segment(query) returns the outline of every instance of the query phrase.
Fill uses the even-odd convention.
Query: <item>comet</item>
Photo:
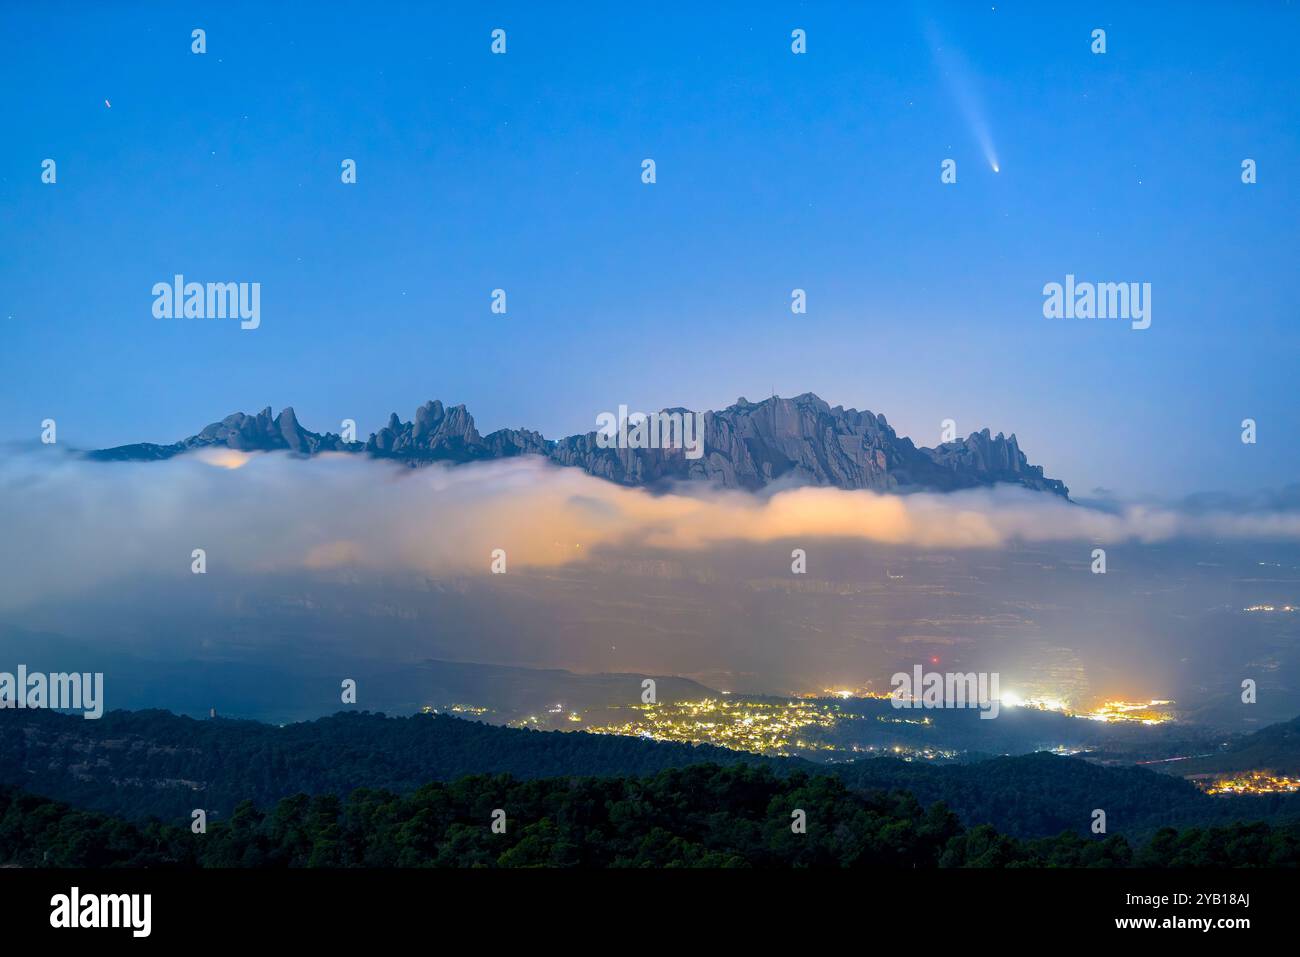
[[[983,153],[994,174],[1000,173],[1000,164],[983,107],[978,96],[972,73],[959,52],[945,45],[934,24],[930,22],[923,25],[936,67],[943,78],[974,139]]]

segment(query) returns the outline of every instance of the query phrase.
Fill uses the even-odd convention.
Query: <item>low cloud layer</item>
[[[1300,510],[1217,510],[1132,506],[1106,511],[1074,505],[1051,496],[1008,487],[947,494],[892,495],[821,488],[789,489],[764,497],[690,487],[682,494],[653,495],[530,458],[415,470],[353,456],[323,456],[307,461],[280,454],[200,453],[155,463],[94,463],[55,450],[10,455],[0,467],[0,520],[7,539],[0,562],[0,607],[12,607],[134,577],[189,575],[192,549],[205,549],[209,572],[254,573],[352,568],[445,575],[488,570],[493,549],[505,549],[510,569],[580,562],[606,545],[695,551],[720,543],[849,539],[930,549],[995,548],[1016,542],[1149,543],[1178,539],[1300,541]]]

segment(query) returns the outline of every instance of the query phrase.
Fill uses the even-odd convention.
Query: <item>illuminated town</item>
[[[1300,779],[1277,775],[1265,770],[1254,770],[1205,782],[1197,782],[1209,795],[1274,794],[1300,791]]]
[[[1175,703],[1171,700],[1154,699],[1144,702],[1131,702],[1119,700],[1105,701],[1089,710],[1074,710],[1065,702],[1058,699],[1038,697],[1023,699],[1011,692],[1004,692],[1000,700],[1004,707],[1021,707],[1060,713],[1067,716],[1108,723],[1141,723],[1147,725],[1158,725],[1173,721],[1173,714],[1168,708]]]
[[[477,717],[490,713],[491,709],[479,706],[459,704],[453,704],[441,710],[443,710],[449,713],[471,715]],[[428,714],[434,714],[439,713],[440,709],[429,706],[423,706],[422,712]]]
[[[1169,700],[1151,700],[1147,702],[1128,702],[1115,700],[1105,702],[1091,711],[1077,713],[1075,716],[1090,720],[1108,722],[1136,722],[1148,725],[1164,724],[1173,720],[1172,713],[1166,709],[1174,703]]]
[[[835,697],[844,700],[855,698],[864,698],[880,700],[889,700],[892,694],[876,692],[866,688],[848,689],[842,688],[836,689],[828,688],[816,693],[807,693],[796,696],[803,698]]]
[[[801,700],[782,702],[706,698],[701,700],[633,706],[638,715],[630,720],[584,728],[588,733],[633,736],[657,740],[716,745],[732,749],[766,754],[785,755],[798,751],[837,750],[834,746],[818,740],[816,732],[832,729],[844,716],[833,706]]]
[[[892,756],[907,762],[919,761],[954,760],[963,753],[959,750],[928,747],[915,747],[900,745],[884,745],[880,746],[870,745],[862,746],[855,744],[848,749],[854,756]]]
[[[964,750],[930,743],[889,740],[908,733],[901,727],[934,728],[935,716],[888,709],[883,713],[859,713],[838,703],[852,699],[888,700],[891,696],[864,689],[840,689],[782,699],[737,697],[724,693],[695,700],[579,709],[558,702],[505,722],[508,727],[584,731],[590,733],[713,746],[774,756],[804,755],[834,761],[869,755],[888,755],[907,761],[955,760]],[[1075,710],[1065,701],[1048,696],[1022,697],[1011,691],[1000,696],[1004,707],[1048,711],[1097,722],[1157,725],[1172,721],[1171,701],[1158,699],[1136,702],[1109,699],[1087,710]],[[487,708],[457,703],[441,709],[464,717],[484,717],[493,713]],[[1060,754],[1086,753],[1088,748],[1061,745],[1051,749]],[[846,722],[864,722],[858,733],[843,733]],[[886,741],[872,743],[871,725]],[[440,710],[426,706],[425,712]]]
[[[1108,723],[1140,723],[1148,725],[1158,725],[1173,721],[1172,700],[1156,699],[1140,702],[1108,700],[1085,710],[1075,710],[1065,699],[1049,696],[1022,697],[1012,691],[1004,691],[1000,697],[1001,706],[1009,708],[1025,708],[1060,713],[1067,716]],[[864,689],[823,689],[820,693],[801,695],[806,699],[833,697],[842,699],[863,698],[888,701],[892,694],[875,692]]]

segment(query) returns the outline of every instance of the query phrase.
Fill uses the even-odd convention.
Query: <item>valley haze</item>
[[[521,428],[480,435],[467,409],[430,402],[360,442],[305,429],[290,410],[233,415],[171,445],[137,444],[83,454],[51,446],[17,452],[0,465],[0,515],[13,543],[0,560],[0,650],[82,649],[49,662],[53,671],[116,648],[145,678],[116,682],[133,707],[162,703],[200,714],[204,695],[222,712],[275,719],[330,714],[329,676],[344,667],[379,678],[364,684],[375,707],[414,709],[430,702],[397,679],[393,667],[433,659],[590,673],[679,675],[716,691],[786,695],[837,687],[887,688],[888,676],[934,658],[956,671],[997,672],[1016,694],[1091,703],[1108,697],[1173,699],[1184,712],[1235,727],[1291,717],[1300,706],[1294,615],[1247,610],[1292,605],[1300,554],[1300,509],[1286,492],[1252,501],[1213,499],[1177,504],[1071,502],[1065,485],[1029,463],[1014,438],[982,432],[933,448],[918,448],[874,413],[843,409],[808,394],[705,412],[704,456],[691,461],[680,448],[601,448],[594,433],[553,441]],[[295,662],[320,674],[322,697],[285,708],[234,686],[257,687]],[[163,692],[180,663],[229,670],[228,699],[216,686],[182,698]],[[1256,711],[1234,709],[1237,675],[1249,670],[1269,691]],[[192,574],[193,550],[204,551],[205,574]],[[1107,553],[1107,574],[1094,574],[1097,547]],[[507,574],[491,574],[498,550]]]

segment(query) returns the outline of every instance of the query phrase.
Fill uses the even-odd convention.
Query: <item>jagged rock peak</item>
[[[731,407],[703,414],[703,436],[698,446],[668,445],[656,448],[607,448],[594,431],[554,441],[528,429],[502,429],[482,437],[465,405],[446,406],[436,399],[417,407],[411,422],[403,422],[396,413],[364,443],[343,441],[338,435],[312,433],[301,426],[291,406],[272,419],[270,406],[253,416],[238,412],[173,445],[136,444],[89,453],[100,460],[161,459],[195,448],[216,445],[243,450],[285,450],[308,455],[321,451],[361,452],[418,466],[439,462],[459,463],[532,454],[623,485],[658,487],[677,482],[703,482],[727,488],[759,490],[775,482],[892,491],[945,491],[1010,483],[1068,498],[1068,488],[1029,463],[1016,438],[984,429],[935,448],[919,448],[908,438],[898,436],[882,414],[830,405],[812,392],[788,398],[773,396],[756,403],[741,396]]]

